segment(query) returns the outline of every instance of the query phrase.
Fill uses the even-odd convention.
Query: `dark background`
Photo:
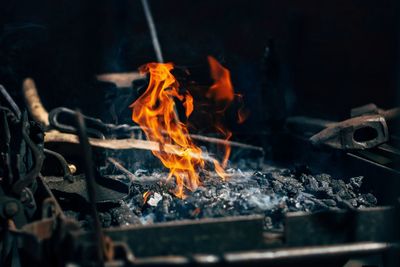
[[[351,108],[372,102],[383,108],[389,108],[396,105],[398,86],[399,39],[398,0],[339,0],[331,1],[309,0],[253,1],[223,0],[149,0],[151,5],[165,60],[184,66],[204,66],[207,55],[213,55],[231,70],[235,90],[243,94],[251,113],[248,121],[236,130],[266,129],[266,120],[273,118],[278,120],[289,115],[305,115],[336,120],[347,118]],[[108,72],[135,71],[139,65],[156,60],[140,0],[100,0],[94,1],[66,0],[62,1],[48,0],[33,1],[21,0],[0,2],[0,80],[20,103],[21,81],[28,76],[34,77],[44,103],[48,110],[58,106],[79,107],[86,113],[106,118],[108,108],[106,99],[111,86],[96,81],[93,75]],[[266,75],[262,57],[269,40],[273,40],[275,49],[275,71]]]

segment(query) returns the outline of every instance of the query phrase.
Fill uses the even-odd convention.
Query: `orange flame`
[[[146,204],[148,199],[148,197],[149,197],[151,192],[150,191],[146,191],[142,196],[143,196],[143,204]]]
[[[237,122],[240,124],[244,123],[247,119],[249,115],[249,114],[248,110],[243,109],[245,108],[240,108],[238,111],[238,118]]]
[[[230,77],[230,72],[219,63],[216,59],[211,56],[208,56],[208,62],[210,67],[211,77],[214,81],[214,83],[209,89],[207,93],[207,97],[213,99],[217,101],[227,102],[228,105],[234,98],[234,93],[233,88]]]
[[[244,105],[243,98],[244,97],[240,94],[236,94],[237,99],[240,105],[237,115],[238,115],[238,119],[237,120],[238,124],[240,124],[244,123],[247,119],[250,113],[249,110],[246,109]]]
[[[234,91],[231,80],[229,70],[223,67],[214,57],[208,56],[208,61],[210,68],[211,77],[214,81],[213,85],[209,89],[206,96],[214,100],[218,104],[222,104],[222,108],[218,113],[222,114],[234,99]],[[214,163],[217,174],[225,180],[225,174],[224,169],[226,168],[231,151],[231,148],[228,141],[225,146],[225,150],[221,165],[215,161]],[[224,135],[226,142],[232,137],[232,132],[225,128],[222,123],[218,121],[222,118],[217,118],[217,123],[215,126],[220,133]]]
[[[165,166],[170,169],[168,179],[175,177],[177,186],[174,194],[182,199],[184,196],[184,188],[191,190],[196,189],[200,183],[197,168],[204,166],[204,162],[201,158],[201,149],[195,145],[189,136],[188,130],[185,124],[179,121],[175,108],[175,99],[181,101],[185,110],[186,117],[189,117],[193,110],[193,98],[188,92],[182,93],[179,90],[179,83],[171,73],[171,71],[174,67],[172,63],[150,63],[139,68],[142,73],[150,73],[150,81],[146,90],[130,107],[133,109],[132,116],[133,121],[140,125],[149,140],[158,142],[160,145],[160,151],[152,151],[153,154],[160,159]],[[162,149],[165,144],[170,144],[174,145],[175,150],[173,154],[167,153]]]
[[[200,182],[197,170],[204,167],[204,162],[201,149],[195,145],[189,135],[187,125],[181,122],[176,111],[175,101],[180,101],[184,109],[186,118],[190,116],[193,110],[193,98],[189,92],[183,92],[179,90],[179,84],[171,72],[174,67],[173,63],[150,63],[143,66],[139,69],[141,73],[150,73],[150,78],[149,85],[144,93],[130,106],[132,109],[132,120],[142,127],[148,139],[159,143],[160,147],[160,151],[151,151],[170,171],[168,179],[174,177],[177,185],[174,193],[178,197],[183,198],[185,189],[193,191],[200,185]],[[230,72],[212,57],[208,57],[210,68],[212,78],[214,82],[207,92],[207,97],[214,100],[218,105],[223,104],[223,109],[218,111],[221,115],[234,98],[233,87],[230,78]],[[215,171],[223,180],[226,177],[224,169],[226,168],[231,149],[227,141],[225,148],[225,152],[221,163],[214,159]],[[216,129],[223,134],[226,140],[230,139],[232,135],[230,131],[222,127],[222,123],[217,120]],[[163,148],[167,145],[173,145],[172,153],[167,153]],[[142,196],[146,199],[149,195]]]

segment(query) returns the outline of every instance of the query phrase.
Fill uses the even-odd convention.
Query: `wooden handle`
[[[22,89],[23,87],[23,92],[26,104],[30,113],[32,116],[34,120],[43,124],[47,127],[49,126],[49,122],[48,113],[46,109],[44,108],[42,104],[39,96],[37,90],[34,80],[30,78],[26,78],[23,82]]]

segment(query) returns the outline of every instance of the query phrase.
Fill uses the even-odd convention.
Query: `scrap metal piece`
[[[55,177],[47,176],[43,178],[48,187],[57,195],[62,196],[68,199],[73,199],[79,201],[89,202],[90,200],[88,194],[86,190],[86,184],[84,175],[80,175],[76,176],[71,176],[72,181],[69,180],[62,177]],[[103,185],[97,183],[96,203],[118,202],[128,196],[129,188],[122,182],[113,179],[107,178],[102,178],[104,181]]]

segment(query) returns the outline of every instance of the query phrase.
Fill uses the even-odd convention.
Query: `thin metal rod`
[[[18,106],[14,101],[7,91],[4,87],[4,86],[0,84],[0,91],[1,93],[7,101],[15,113],[15,114],[19,120],[21,117],[21,112]]]
[[[107,160],[114,165],[115,169],[116,168],[126,175],[132,182],[137,181],[139,181],[140,180],[136,178],[135,175],[128,170],[121,164],[115,159],[111,157],[108,157]]]
[[[155,25],[151,12],[149,5],[147,0],[141,0],[143,7],[145,15],[149,28],[153,45],[155,51],[156,57],[158,62],[162,63],[164,62],[162,54],[161,47],[159,42]]]
[[[83,116],[81,112],[77,110],[76,115],[77,128],[82,155],[82,159],[84,164],[87,190],[88,196],[90,203],[91,214],[94,226],[94,236],[96,239],[95,241],[98,246],[97,249],[97,257],[98,263],[102,266],[104,266],[104,241],[103,234],[99,219],[98,212],[96,206],[96,190],[97,185],[95,181],[94,173],[94,169],[92,155],[92,150],[88,138],[85,124]]]

